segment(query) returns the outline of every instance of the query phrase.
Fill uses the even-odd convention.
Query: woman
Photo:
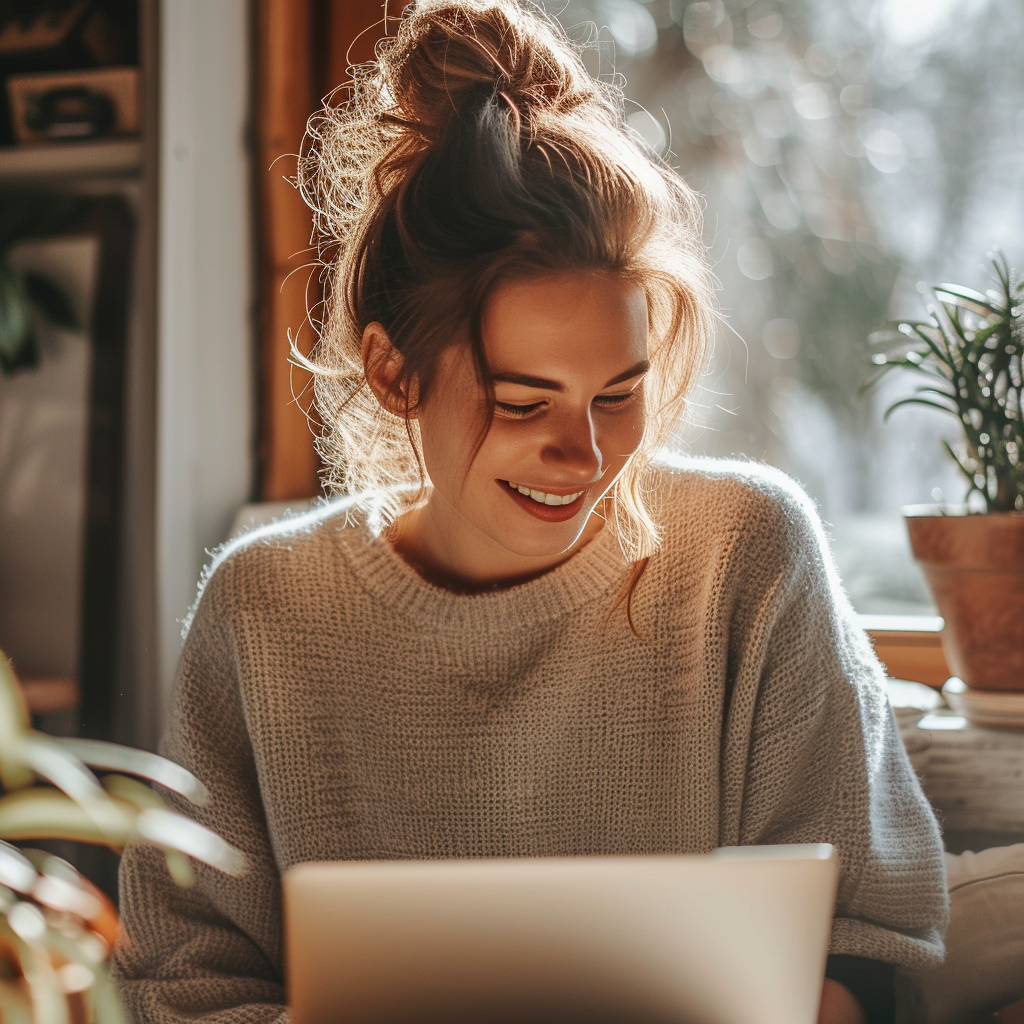
[[[139,1022],[284,1020],[279,873],[304,860],[698,852],[733,844],[833,842],[842,870],[820,1020],[831,1023],[893,1019],[893,968],[917,969],[940,961],[946,902],[939,833],[897,737],[878,664],[841,591],[809,500],[783,475],[755,466],[707,461],[657,462],[703,363],[713,314],[695,196],[624,128],[620,93],[589,78],[577,53],[553,25],[511,0],[451,0],[416,7],[373,64],[359,71],[349,102],[314,119],[300,180],[333,257],[326,317],[313,363],[329,480],[343,500],[229,546],[208,573],[184,649],[167,752],[209,784],[211,803],[196,814],[250,855],[251,871],[236,879],[199,869],[196,887],[181,891],[147,850],[129,850],[122,867],[125,939],[115,959],[128,1004]]]

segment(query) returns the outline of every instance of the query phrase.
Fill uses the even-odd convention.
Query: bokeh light
[[[714,369],[693,404],[692,423],[683,438],[691,450],[768,460],[793,474],[812,492],[843,548],[843,523],[849,537],[903,544],[900,505],[928,499],[936,488],[953,500],[964,490],[939,441],[956,427],[926,410],[902,412],[885,426],[880,412],[906,383],[894,377],[880,393],[863,390],[872,367],[870,335],[891,318],[925,313],[917,282],[950,280],[985,287],[984,254],[997,243],[1019,268],[1024,262],[1024,7],[1018,0],[561,0],[547,6],[577,39],[589,39],[599,54],[592,66],[626,84],[630,126],[705,196],[707,240],[722,287],[721,301],[728,325],[719,336]],[[911,610],[928,604],[918,576],[904,576],[864,586],[870,610]]]

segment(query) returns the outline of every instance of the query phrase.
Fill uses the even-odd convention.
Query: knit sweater
[[[679,460],[662,470],[655,503],[664,538],[634,593],[634,635],[618,598],[629,569],[609,529],[556,569],[524,585],[469,596],[440,589],[421,579],[382,538],[352,520],[343,503],[253,534],[221,554],[205,584],[183,650],[166,752],[209,785],[210,802],[200,809],[175,804],[244,850],[251,866],[237,878],[200,866],[193,889],[176,887],[153,849],[129,847],[120,868],[124,939],[115,952],[114,969],[135,1022],[286,1022],[280,903],[280,874],[299,861],[695,853],[726,845],[829,842],[837,848],[841,871],[830,950],[918,969],[941,961],[947,902],[940,833],[902,747],[884,689],[884,674],[844,595],[811,502],[785,475],[762,467],[708,460]]]

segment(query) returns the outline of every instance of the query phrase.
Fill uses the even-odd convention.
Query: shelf
[[[77,683],[72,678],[51,678],[25,679],[20,682],[30,714],[45,714],[73,710],[79,705],[79,695]]]
[[[937,615],[901,615],[879,614],[859,614],[857,618],[861,628],[871,633],[920,633],[937,634],[942,631],[944,624],[943,619]]]
[[[74,143],[56,143],[34,146],[0,147],[0,181],[22,181],[41,178],[55,178],[129,176],[140,172],[142,164],[142,145],[137,138]]]

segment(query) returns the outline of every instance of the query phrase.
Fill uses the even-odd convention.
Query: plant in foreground
[[[189,856],[234,874],[244,867],[243,855],[205,827],[168,809],[159,795],[132,775],[146,779],[201,805],[206,799],[205,787],[186,770],[156,755],[100,741],[51,737],[32,729],[20,688],[6,658],[0,650],[0,965],[0,1023],[5,1024],[69,1024],[83,1020],[105,1024],[120,1024],[126,1019],[105,965],[118,928],[117,913],[108,899],[66,862],[44,852],[17,848],[7,841],[61,839],[103,844],[120,851],[128,841],[144,841],[162,849],[171,875],[183,886],[194,880]],[[100,780],[89,767],[111,772]]]
[[[890,349],[873,355],[873,361],[879,368],[869,386],[895,367],[908,368],[927,381],[911,396],[896,401],[886,410],[886,420],[897,407],[918,403],[957,416],[963,432],[963,442],[954,446],[942,442],[969,482],[967,498],[979,494],[988,512],[1024,511],[1024,434],[1022,358],[1024,354],[1024,281],[1014,274],[1001,251],[991,256],[997,286],[983,294],[960,285],[942,284],[932,289],[938,305],[930,305],[928,321],[905,320],[895,324],[896,340],[890,330],[880,336]]]

